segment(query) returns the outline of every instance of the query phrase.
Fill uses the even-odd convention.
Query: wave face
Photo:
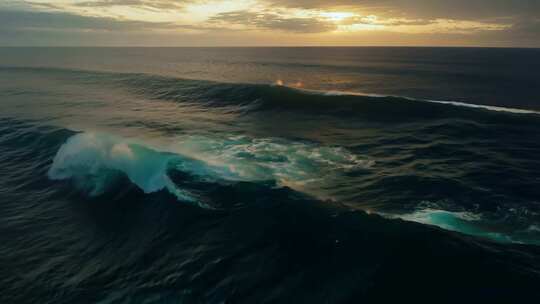
[[[300,89],[271,84],[230,83],[176,78],[137,73],[118,73],[50,68],[0,67],[0,83],[0,230],[8,239],[0,244],[0,265],[7,275],[0,278],[1,302],[83,302],[143,302],[280,302],[287,298],[303,302],[384,302],[402,299],[432,300],[434,296],[452,301],[498,299],[516,301],[540,298],[537,289],[540,278],[540,186],[540,115],[534,109],[386,96]],[[22,292],[29,283],[36,288],[31,292]]]

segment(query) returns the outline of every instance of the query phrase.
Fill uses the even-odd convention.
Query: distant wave
[[[392,119],[401,119],[420,118],[427,119],[445,116],[471,116],[468,114],[455,110],[433,107],[440,106],[451,106],[461,108],[465,107],[473,110],[526,115],[540,115],[539,111],[498,106],[477,104],[458,101],[423,99],[409,97],[353,92],[312,90],[272,84],[221,83],[204,80],[199,80],[168,77],[138,73],[118,73],[50,68],[1,67],[0,69],[23,72],[42,73],[49,73],[70,76],[71,80],[108,85],[123,86],[135,93],[144,95],[150,98],[180,102],[196,102],[206,106],[221,107],[236,107],[232,110],[246,113],[262,111],[301,111],[305,113],[312,113],[348,116],[353,115],[370,116],[380,119],[384,118],[384,114],[392,115]],[[399,118],[393,115],[402,114]]]

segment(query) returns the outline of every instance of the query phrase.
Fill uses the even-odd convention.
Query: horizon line
[[[475,49],[473,48],[492,49],[540,49],[540,46],[536,47],[532,46],[477,46],[465,45],[461,46],[457,45],[289,45],[291,46],[283,45],[248,45],[244,46],[240,45],[225,45],[221,46],[211,45],[189,46],[155,46],[133,45],[134,46],[126,45],[125,46],[119,45],[79,45],[81,46],[73,45],[0,45],[0,48],[468,48]]]

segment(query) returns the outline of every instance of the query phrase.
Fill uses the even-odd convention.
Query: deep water
[[[0,169],[0,299],[2,303],[312,303],[457,302],[534,303],[540,299],[540,132],[540,117],[537,81],[524,71],[525,58],[530,66],[538,65],[538,50],[478,49],[37,49],[0,49]]]

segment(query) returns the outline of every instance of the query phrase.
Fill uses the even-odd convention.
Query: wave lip
[[[174,156],[170,154],[158,152],[143,146],[113,137],[108,135],[91,133],[82,133],[73,136],[59,149],[48,172],[49,179],[55,180],[74,179],[78,186],[89,192],[93,197],[106,192],[120,172],[147,194],[167,189],[181,200],[193,202],[194,198],[187,193],[175,187],[167,175],[167,169]]]

